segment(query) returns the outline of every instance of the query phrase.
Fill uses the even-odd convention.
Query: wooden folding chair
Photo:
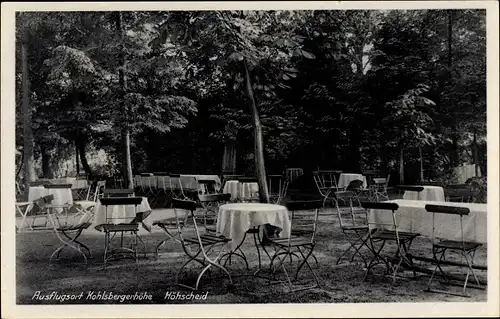
[[[33,207],[33,202],[27,201],[29,202],[17,202],[16,200],[16,210],[20,215],[22,219],[20,225],[15,228],[20,230],[25,228],[23,227],[29,227],[31,231],[33,229],[31,225],[26,225],[26,222],[27,216],[30,212]]]
[[[455,280],[451,280],[447,274],[443,270],[442,266],[448,265],[467,268],[467,273],[463,285],[462,293],[457,295],[468,297],[466,290],[470,274],[472,274],[475,280],[477,285],[469,285],[470,287],[484,289],[476,275],[473,268],[475,252],[482,244],[477,242],[465,241],[463,226],[463,217],[469,215],[470,209],[466,207],[447,206],[439,205],[433,205],[427,204],[425,207],[426,211],[433,213],[433,221],[432,244],[433,258],[436,265],[429,280],[427,290],[429,292],[436,292],[456,295],[458,294],[447,291],[431,289],[432,282],[438,269],[441,275],[445,279],[445,283],[453,285]],[[459,215],[460,219],[460,234],[461,240],[438,240],[435,236],[435,214]],[[459,252],[466,262],[465,264],[446,260],[445,256],[447,251],[454,251]]]
[[[101,225],[100,229],[105,232],[104,270],[106,268],[108,261],[124,258],[128,258],[132,257],[136,262],[136,269],[138,269],[138,254],[137,250],[138,242],[138,232],[139,224],[142,220],[142,214],[137,214],[137,206],[141,204],[143,199],[142,197],[104,197],[100,199],[101,204],[105,207],[105,224]],[[117,205],[134,205],[135,218],[129,223],[115,223],[115,217],[109,216],[108,211],[109,207]],[[133,241],[130,249],[123,246],[124,233],[129,232],[133,235]],[[118,232],[120,235],[120,246],[117,248],[111,248],[111,243]]]
[[[444,191],[446,201],[451,202],[475,202],[475,200],[479,194],[479,190],[475,190],[467,188],[456,188],[458,189],[450,188],[446,188]]]
[[[286,278],[286,281],[274,281],[282,283],[291,292],[314,288],[319,286],[319,280],[313,269],[307,260],[313,253],[316,244],[315,237],[319,212],[319,209],[323,207],[323,203],[320,199],[319,201],[311,201],[287,202],[287,208],[292,214],[292,229],[300,230],[300,235],[296,236],[292,235],[288,238],[273,238],[269,240],[276,250],[270,262],[270,268],[273,279],[276,279],[276,272],[278,268],[282,268]],[[307,266],[315,282],[311,285],[300,286],[294,285],[303,266]],[[296,271],[293,282],[292,281],[285,266],[285,262],[288,256],[292,261],[292,256],[298,257],[300,255],[301,259]],[[309,218],[309,211],[314,210],[314,215],[313,219]],[[279,263],[274,265],[276,258]]]
[[[366,211],[361,207],[355,208],[353,205],[353,198],[356,199],[354,192],[350,191],[335,192],[335,204],[337,211],[341,230],[346,241],[348,242],[349,246],[341,255],[337,260],[336,264],[339,264],[343,257],[348,256],[349,251],[354,250],[350,257],[350,262],[353,262],[356,255],[358,255],[363,261],[365,268],[367,267],[367,263],[366,259],[360,251],[362,247],[367,245],[369,227],[366,218]],[[339,205],[343,203],[342,207]]]
[[[200,179],[198,181],[197,179],[198,187],[198,195],[204,195],[217,194],[218,192],[216,188],[216,180]]]
[[[344,189],[338,186],[337,179],[337,175],[341,174],[343,171],[333,170],[331,171],[313,171],[313,178],[319,193],[324,198],[323,202],[323,206],[325,205],[328,199],[334,200],[334,193]]]
[[[85,200],[80,200],[73,203],[76,210],[77,210],[77,214],[85,215],[92,214],[94,208],[97,203],[98,199],[103,197],[104,192],[106,185],[106,181],[97,181],[95,190],[91,195],[90,186]]]
[[[178,230],[179,236],[184,252],[188,256],[188,260],[183,264],[176,275],[176,281],[177,285],[193,290],[198,290],[203,275],[212,267],[216,267],[223,271],[228,276],[230,283],[232,287],[232,279],[230,274],[226,268],[219,263],[224,250],[224,246],[230,241],[230,239],[207,232],[203,231],[197,222],[198,218],[195,213],[196,209],[196,201],[173,199],[173,204]],[[185,267],[193,261],[199,263],[203,268],[197,277],[195,286],[191,286],[184,284],[179,281],[179,276],[183,271]],[[189,236],[183,233],[183,223],[186,219],[190,219],[194,226],[195,236]],[[211,252],[215,257],[209,255]],[[215,250],[219,248],[218,252]]]
[[[286,197],[287,192],[289,183],[289,179],[283,177],[285,176],[281,175],[268,175],[268,182],[269,194],[271,203],[276,204],[280,204],[282,200]]]
[[[53,205],[52,202],[54,198],[53,195],[42,197],[45,203],[44,209],[46,210],[48,219],[56,236],[62,244],[62,245],[53,252],[49,260],[49,264],[51,264],[55,261],[59,261],[61,252],[66,248],[69,248],[78,252],[83,256],[85,264],[87,264],[89,258],[93,258],[89,247],[78,240],[83,231],[89,228],[92,224],[91,220],[93,216],[92,215],[88,215],[78,221],[74,217],[69,215],[69,208],[65,205]],[[56,208],[62,208],[63,212],[57,212]]]
[[[392,214],[392,224],[379,224],[372,221],[367,217],[369,228],[369,236],[370,250],[374,255],[371,261],[368,263],[365,278],[366,279],[371,269],[376,265],[382,263],[386,265],[388,274],[392,272],[393,285],[395,283],[397,274],[401,266],[406,266],[412,269],[415,278],[416,274],[413,262],[408,252],[414,239],[421,235],[417,233],[399,231],[396,218],[396,212],[399,207],[396,203],[378,202],[362,202],[361,205],[365,210],[373,209],[390,211]],[[383,257],[381,253],[387,242],[393,242],[396,246],[396,250],[391,254]],[[376,244],[380,245],[377,250]],[[384,227],[377,227],[380,225]]]
[[[372,201],[376,201],[377,202],[389,200],[388,189],[389,191],[388,183],[389,185],[390,174],[385,178],[373,178],[373,183],[371,186]]]
[[[157,179],[158,194],[157,195],[157,202],[161,202],[162,203],[160,207],[163,208],[167,207],[167,204],[170,202],[172,193],[171,193],[169,177],[169,173],[167,172],[154,172],[154,175]]]
[[[183,186],[181,180],[181,175],[179,174],[174,174],[170,173],[169,177],[171,193],[172,195],[172,199],[177,199],[190,200],[185,194],[183,188]]]

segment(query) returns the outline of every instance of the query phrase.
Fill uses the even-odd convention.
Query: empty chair
[[[170,201],[172,196],[172,192],[170,188],[170,179],[169,177],[170,173],[166,172],[155,172],[154,175],[156,177],[157,181],[158,192],[157,197],[157,201],[158,203],[162,203],[160,207],[162,208],[167,207],[167,206]]]
[[[353,262],[356,255],[360,256],[366,268],[367,264],[366,258],[359,252],[361,248],[366,245],[368,238],[368,232],[369,228],[367,219],[366,210],[361,207],[355,208],[353,205],[353,199],[357,201],[356,195],[351,191],[343,191],[334,193],[336,198],[335,203],[336,208],[341,230],[346,241],[348,242],[349,246],[341,255],[337,260],[336,264],[339,264],[343,257],[347,256],[352,249],[354,251],[350,256],[350,262]]]
[[[336,191],[343,190],[343,188],[339,187],[338,188],[337,177],[343,171],[332,171],[313,171],[313,178],[315,182],[318,191],[323,198],[323,207],[329,199],[334,200],[334,194]]]
[[[380,225],[368,218],[370,251],[373,253],[373,258],[368,264],[366,272],[365,279],[373,267],[378,264],[383,263],[386,265],[388,274],[392,272],[393,283],[395,283],[398,271],[402,265],[409,267],[413,270],[414,277],[416,275],[411,258],[408,253],[411,244],[416,237],[421,235],[417,233],[407,232],[403,232],[398,229],[396,217],[396,212],[399,207],[396,203],[378,202],[362,202],[361,204],[364,209],[376,209],[380,211],[387,211],[392,213],[392,223]],[[396,250],[385,256],[381,254],[387,242],[393,242],[396,246]],[[375,247],[378,243],[378,248]]]
[[[433,214],[432,248],[434,260],[436,264],[428,283],[427,291],[447,293],[448,294],[453,294],[451,292],[431,289],[431,285],[437,270],[439,269],[440,274],[445,278],[446,282],[451,284],[450,276],[445,273],[442,267],[446,265],[458,266],[467,268],[467,273],[463,285],[462,295],[467,297],[466,290],[470,274],[472,274],[476,282],[478,288],[482,288],[473,268],[474,258],[477,248],[481,246],[481,243],[466,241],[465,239],[463,225],[463,220],[464,216],[468,216],[470,212],[469,208],[463,207],[436,205],[431,205],[429,204],[425,206],[426,211],[434,213]],[[460,240],[440,240],[435,237],[436,220],[435,215],[437,214],[458,215],[460,219]],[[446,259],[446,253],[450,251],[458,252],[465,260],[467,264],[462,264],[455,262]]]
[[[104,268],[105,269],[109,261],[119,258],[123,258],[132,257],[136,262],[136,266],[138,269],[138,254],[137,250],[138,242],[138,232],[139,224],[142,220],[142,214],[137,214],[137,206],[141,204],[143,199],[142,197],[105,197],[99,200],[105,208],[105,223],[99,227],[105,234]],[[113,215],[109,211],[111,206],[125,206],[130,205],[134,207],[134,217],[131,223],[118,223]],[[124,246],[124,233],[129,232],[133,235],[132,248],[128,248]],[[118,232],[120,235],[120,246],[116,248],[112,248],[111,245],[112,241]]]
[[[296,236],[292,235],[288,238],[274,238],[270,239],[270,243],[275,247],[275,253],[271,259],[270,266],[273,277],[276,278],[276,273],[279,268],[283,270],[285,277],[285,281],[283,282],[290,292],[314,288],[320,285],[318,277],[309,263],[308,260],[313,253],[316,243],[315,238],[319,213],[319,209],[323,207],[323,201],[313,201],[287,202],[287,208],[292,215],[292,229],[300,229],[300,235]],[[305,265],[309,270],[314,279],[314,283],[309,285],[301,286],[294,285],[298,278],[299,273]],[[284,264],[287,258],[293,258],[291,256],[300,257],[300,262],[295,273],[293,283]],[[310,218],[310,211],[313,211],[313,218]],[[277,259],[277,265],[273,264]]]
[[[230,239],[204,231],[202,225],[198,225],[197,221],[199,218],[196,213],[196,201],[173,199],[173,206],[181,244],[188,259],[181,267],[176,275],[176,281],[177,285],[188,288],[193,290],[197,290],[204,274],[212,267],[220,268],[228,277],[232,286],[232,280],[231,276],[225,267],[220,264],[220,259],[224,250],[224,246],[230,241]],[[194,287],[180,282],[179,277],[185,268],[193,261],[195,261],[204,267],[198,275]],[[195,236],[184,234],[184,228],[182,222],[189,219],[193,223]]]
[[[388,195],[390,174],[385,178],[373,178],[373,183],[371,187],[371,193],[372,201],[376,201],[378,202],[382,201],[389,200],[389,195]]]
[[[478,196],[480,192],[479,190],[475,190],[467,188],[463,189],[458,188],[460,189],[446,189],[444,190],[445,194],[445,197],[446,201],[453,202],[474,202],[475,200]]]
[[[268,175],[268,185],[269,195],[271,203],[278,204],[280,204],[282,200],[286,197],[287,192],[289,183],[289,180],[281,175]]]

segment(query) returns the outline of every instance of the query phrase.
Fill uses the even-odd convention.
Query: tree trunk
[[[420,166],[420,182],[423,182],[424,180],[424,176],[423,159],[422,150],[421,146],[419,146],[419,150]]]
[[[459,166],[459,158],[460,160],[458,142],[459,137],[458,134],[458,130],[455,118],[452,110],[453,108],[453,101],[450,95],[448,107],[451,113],[452,119],[451,117],[452,123],[451,127],[452,131],[451,137],[452,141],[452,153],[450,157],[451,162],[453,167]],[[453,15],[452,10],[448,10],[447,17],[448,17],[447,22],[448,35],[447,44],[447,56],[448,78],[448,83],[450,87],[452,84],[452,49],[453,27],[452,29],[453,21]]]
[[[78,176],[80,174],[79,157],[79,152],[77,142],[75,138],[75,153],[76,169],[76,175]]]
[[[93,178],[92,177],[92,172],[85,155],[86,155],[85,146],[85,141],[83,137],[79,136],[78,136],[75,141],[77,149],[77,154],[79,154],[79,158],[82,164],[84,170],[89,179]]]
[[[50,166],[50,156],[49,152],[45,149],[43,149],[41,150],[42,160],[42,167],[43,177],[46,178],[50,179],[53,178],[53,174],[51,169]]]
[[[404,149],[405,148],[401,147],[400,152],[399,166],[400,184],[404,184],[404,174],[405,176],[404,169]]]
[[[36,176],[34,166],[34,140],[32,128],[32,109],[30,103],[30,90],[29,71],[27,51],[27,44],[24,42],[21,42],[22,84],[23,95],[22,99],[23,111],[23,148],[24,168],[25,196],[28,197],[29,183],[35,180]]]
[[[269,197],[267,181],[264,159],[264,152],[262,128],[258,110],[255,101],[248,68],[245,60],[243,60],[245,75],[245,90],[248,100],[248,104],[251,112],[252,122],[254,133],[254,152],[256,175],[259,187],[259,198],[261,203],[269,203]]]
[[[122,125],[122,138],[124,149],[124,174],[126,181],[127,188],[134,189],[133,180],[131,159],[130,144],[130,129],[128,123],[128,111],[124,100],[124,96],[127,91],[127,81],[125,76],[125,72],[126,64],[124,52],[124,40],[122,20],[122,12],[116,12],[116,26],[121,45],[121,48],[119,56],[119,81],[121,89],[122,97],[122,114],[123,118]]]
[[[477,137],[477,133],[475,129],[474,128],[473,137],[473,142],[472,146],[473,150],[473,163],[475,166],[475,176],[479,176],[479,161],[478,156]]]
[[[236,171],[236,149],[234,141],[230,140],[232,141],[226,141],[224,148],[223,160],[222,169],[223,174],[232,174],[234,175]]]

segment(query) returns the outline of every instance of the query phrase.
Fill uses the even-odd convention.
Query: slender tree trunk
[[[82,136],[78,136],[75,142],[76,144],[77,150],[77,154],[79,154],[79,158],[82,164],[84,170],[89,179],[92,177],[92,172],[85,155],[86,155],[85,145],[85,141],[83,137]]]
[[[128,123],[128,114],[125,102],[123,98],[127,91],[127,81],[125,76],[125,72],[126,64],[123,46],[124,44],[124,40],[122,20],[122,12],[116,12],[116,26],[121,45],[121,49],[119,57],[120,68],[119,69],[119,80],[122,92],[122,114],[123,118],[122,129],[122,139],[124,147],[124,173],[126,180],[126,186],[131,189],[134,189],[133,181],[132,168],[130,146],[130,129]]]
[[[258,181],[260,202],[265,203],[269,203],[269,197],[267,181],[264,159],[264,152],[262,128],[258,110],[255,102],[248,68],[245,60],[243,60],[245,75],[245,92],[247,96],[252,118],[252,123],[254,131],[254,152],[256,175]]]
[[[78,176],[80,172],[79,159],[79,152],[77,142],[78,136],[75,140],[75,154],[76,168],[76,172],[77,176]]]
[[[452,83],[452,56],[453,20],[453,14],[451,10],[448,10],[447,17],[447,28],[448,34],[447,45],[448,49],[447,56],[448,78],[448,82],[451,87]],[[452,142],[452,153],[450,157],[451,162],[453,167],[459,166],[459,157],[458,134],[458,130],[455,118],[453,114],[452,115],[452,126],[451,124],[452,132],[451,136]],[[453,106],[453,101],[450,95],[448,109],[452,112]]]
[[[34,140],[32,128],[32,110],[30,102],[30,90],[29,71],[27,51],[27,44],[23,41],[21,44],[22,82],[23,95],[22,99],[23,111],[23,153],[24,167],[25,197],[28,198],[29,183],[35,180],[36,176],[34,166]]]
[[[473,163],[475,166],[475,176],[479,176],[479,161],[478,156],[477,137],[477,133],[475,129],[474,128],[473,138],[473,142],[472,146],[473,150]]]
[[[404,174],[405,176],[404,167],[404,149],[401,145],[400,153],[399,166],[400,184],[404,184]]]
[[[421,146],[419,146],[419,150],[420,166],[420,182],[423,182],[424,180],[424,176],[423,159],[422,150]]]
[[[46,178],[50,179],[53,178],[53,174],[51,169],[50,166],[50,156],[49,152],[45,149],[42,148],[41,152],[42,156],[42,167],[43,177]]]

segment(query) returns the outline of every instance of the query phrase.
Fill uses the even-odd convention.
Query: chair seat
[[[340,227],[344,230],[367,230],[369,229],[368,225],[352,225],[350,226],[342,226]]]
[[[218,236],[214,234],[205,234],[200,236],[201,242],[203,246],[213,245],[219,243],[225,243],[230,241],[230,239],[226,238],[222,235]],[[184,240],[185,242],[195,244],[199,244],[199,241],[197,237],[193,236],[189,237],[185,237]]]
[[[23,206],[26,206],[32,204],[32,202],[16,202],[16,206],[21,206],[19,207]]]
[[[58,231],[70,231],[75,230],[86,229],[90,227],[92,223],[88,222],[84,222],[86,223],[82,223],[74,225],[67,225],[57,228]]]
[[[440,248],[457,249],[471,250],[476,248],[482,245],[481,243],[469,242],[456,241],[448,240],[444,240],[434,245],[434,247]]]
[[[271,239],[271,242],[281,247],[288,247],[290,240],[290,246],[293,247],[302,246],[313,245],[310,238],[298,237],[290,237],[292,238],[287,238]]]
[[[375,230],[373,235],[372,236],[373,239],[392,240],[396,240],[397,238],[396,233],[395,231],[385,230]],[[417,233],[405,232],[398,232],[399,239],[403,241],[410,240],[411,240],[421,235]]]
[[[138,224],[134,224],[108,224],[101,225],[101,228],[106,232],[115,232],[134,231],[138,231]]]
[[[164,226],[177,226],[177,222],[175,219],[171,219],[172,218],[168,219],[164,219],[156,221],[153,222],[153,225]],[[182,220],[180,220],[179,223],[180,225],[184,225],[184,221]]]

